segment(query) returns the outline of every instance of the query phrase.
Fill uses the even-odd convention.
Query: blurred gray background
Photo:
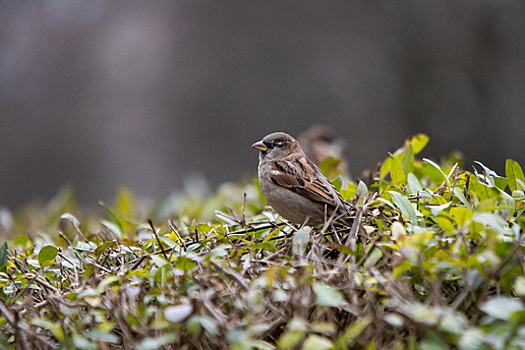
[[[81,203],[89,205],[113,198],[116,188],[124,184],[143,197],[156,197],[181,187],[186,178],[201,174],[213,185],[249,178],[256,174],[257,154],[249,145],[271,131],[285,131],[295,136],[316,122],[333,126],[347,141],[346,153],[353,175],[379,162],[411,135],[424,131],[432,139],[422,155],[436,159],[458,148],[464,153],[468,170],[475,159],[503,174],[505,158],[513,158],[525,166],[525,148],[523,134],[525,102],[525,2],[521,0],[495,0],[379,1],[375,0],[319,1],[180,1],[128,2],[96,0],[56,0],[34,1],[4,0],[0,2],[0,205],[16,207],[36,198],[51,198],[65,183],[73,186]]]

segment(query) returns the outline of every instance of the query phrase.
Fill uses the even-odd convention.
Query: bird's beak
[[[268,150],[268,147],[264,144],[262,140],[251,145],[251,147],[258,150],[263,152]]]

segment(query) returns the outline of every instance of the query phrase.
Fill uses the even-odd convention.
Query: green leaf
[[[408,187],[411,194],[416,194],[423,191],[422,187],[419,181],[414,174],[410,172],[407,176]]]
[[[50,331],[57,340],[62,341],[65,339],[65,334],[62,328],[59,323],[56,323],[49,320],[33,318],[31,321],[32,324],[38,327],[40,327]]]
[[[413,146],[409,146],[407,150],[405,152],[403,158],[401,162],[402,168],[405,174],[413,172],[414,166],[414,153],[412,147]]]
[[[122,235],[123,231],[120,228],[120,226],[110,221],[106,220],[102,220],[99,222],[113,233],[114,235],[120,239],[122,239],[123,236]]]
[[[351,324],[344,330],[343,334],[339,337],[337,341],[337,349],[348,349],[350,344],[353,343],[354,339],[358,337],[368,326],[372,322],[372,318],[369,316],[358,318],[358,319],[355,323]]]
[[[136,200],[134,195],[129,189],[125,187],[119,188],[115,197],[115,201],[113,205],[115,214],[121,217],[125,218],[133,216],[135,213],[135,204]]]
[[[509,320],[513,313],[519,311],[524,311],[525,309],[523,303],[520,299],[516,299],[508,297],[500,296],[502,297],[494,297],[490,299],[479,307],[479,309],[494,318],[502,320]]]
[[[513,197],[505,192],[504,190],[499,189],[499,204],[501,208],[505,208],[509,210],[509,217],[512,217],[514,214],[516,206],[516,203]]]
[[[108,329],[104,327],[100,327],[103,329],[101,330],[92,330],[85,333],[86,337],[88,338],[99,342],[115,344],[120,344],[120,339],[115,335],[111,333],[111,329]]]
[[[519,164],[511,159],[506,159],[506,165],[505,170],[506,172],[506,176],[508,180],[508,185],[511,191],[520,190],[525,192],[525,188],[523,188],[522,184],[525,183],[525,177],[523,172]],[[520,184],[517,180],[521,180],[521,184]]]
[[[492,170],[484,165],[484,164],[478,161],[474,161],[474,162],[482,167],[485,175],[485,178],[491,186],[495,186],[494,177],[495,176],[497,176],[497,173]]]
[[[473,216],[473,212],[469,209],[465,207],[454,207],[450,209],[450,213],[454,220],[457,224],[458,228],[462,228],[469,224]]]
[[[232,346],[231,348],[235,349],[237,348],[235,345],[239,344],[241,349],[242,349],[242,345],[240,344],[244,344],[250,341],[250,332],[249,332],[245,330],[236,329],[232,329],[234,330],[229,330],[226,335],[227,342],[228,341]]]
[[[163,236],[159,236],[159,240],[166,244],[171,248],[176,248],[174,247],[180,248],[179,244],[178,244],[174,241],[170,239]],[[176,250],[177,252],[177,249]]]
[[[280,232],[284,226],[280,226],[269,233],[264,239],[262,243],[266,243],[268,242]]]
[[[493,230],[499,234],[508,235],[510,232],[504,229],[503,226],[506,226],[506,221],[498,215],[490,212],[484,212],[480,213],[477,213],[473,216],[472,220],[479,223],[487,225]]]
[[[469,328],[463,334],[460,339],[458,343],[460,350],[479,350],[484,349],[483,346],[484,340],[488,337],[485,333],[479,329],[475,328]]]
[[[280,349],[285,349],[285,350],[294,348],[304,337],[304,332],[302,331],[288,331],[284,333],[279,337],[278,344]]]
[[[58,252],[58,248],[55,247],[50,245],[46,245],[48,246],[43,246],[38,255],[38,260],[40,265],[42,265],[45,261],[52,260],[57,256]]]
[[[161,268],[165,266],[169,265],[169,263],[163,256],[157,255],[151,255],[150,257],[157,267]]]
[[[444,181],[447,183],[447,187],[451,188],[450,187],[450,182],[447,176],[443,171],[439,165],[429,159],[423,158],[422,160],[433,167],[437,170],[439,171],[439,172],[442,176]]]
[[[80,349],[97,349],[97,344],[93,341],[88,339],[82,335],[78,334],[73,334],[73,341],[74,345],[73,349],[77,348]]]
[[[79,220],[73,215],[69,213],[65,213],[61,215],[60,219],[70,221],[71,223],[74,227],[77,232],[81,231],[80,230],[81,224]]]
[[[368,193],[368,189],[363,181],[359,181],[356,192],[356,195],[358,198],[356,205],[356,207],[361,207],[364,205],[365,199]]]
[[[217,335],[219,331],[216,322],[211,319],[207,317],[202,316],[200,317],[199,318],[201,326],[210,334],[210,335],[215,336]]]
[[[448,347],[446,342],[439,336],[433,332],[431,331],[427,331],[427,333],[426,338],[419,342],[418,350],[428,350],[447,349]]]
[[[189,258],[185,256],[181,256],[183,257],[179,257],[176,261],[176,267],[181,270],[185,271],[189,271],[194,268],[197,264],[192,260]],[[161,264],[167,261],[164,258],[162,263],[159,261]]]
[[[154,338],[145,338],[138,342],[135,346],[135,350],[157,350],[164,347],[164,346],[174,342],[176,339],[176,335],[172,333],[168,333]]]
[[[496,172],[487,167],[479,161],[475,161],[476,164],[480,165],[483,169],[485,175],[485,179],[491,187],[496,187],[504,191],[508,183],[508,181],[506,178],[498,176]]]
[[[121,282],[120,277],[116,276],[109,276],[105,278],[97,285],[96,291],[99,295],[100,294],[107,290],[107,287],[112,284],[116,282]]]
[[[164,314],[165,318],[170,322],[175,323],[179,323],[183,321],[193,313],[193,307],[191,303],[186,302],[175,306],[171,306],[165,309]]]
[[[273,248],[273,245],[269,242],[258,242],[260,243],[255,243],[247,244],[246,246],[247,248],[256,249],[269,249]]]
[[[318,333],[333,334],[337,332],[337,328],[335,324],[331,322],[325,322],[321,321],[321,322],[311,324],[311,327],[312,331]]]
[[[218,210],[215,211],[215,216],[220,220],[224,221],[225,222],[229,225],[235,225],[239,223],[226,214]]]
[[[469,193],[472,197],[475,194],[480,201],[485,200],[491,198],[497,198],[499,193],[497,188],[483,184],[478,179],[473,176],[470,177]]]
[[[405,184],[405,174],[402,168],[402,166],[399,160],[391,154],[390,153],[391,159],[391,172],[392,184],[397,187],[398,187]]]
[[[436,223],[448,234],[455,232],[455,229],[452,223],[448,218],[444,217],[437,217],[436,219]]]
[[[470,210],[474,209],[472,207],[472,206],[467,199],[460,188],[456,187],[454,189],[454,193],[457,198]]]
[[[5,243],[0,247],[0,272],[5,272],[7,271],[8,251],[8,246],[7,242],[3,242]]]
[[[413,151],[413,154],[417,154],[422,151],[427,144],[429,140],[428,136],[424,134],[416,134],[409,142],[411,147]]]
[[[380,168],[379,175],[380,179],[385,179],[386,175],[391,171],[391,159],[390,157],[386,159],[385,159]]]
[[[399,277],[403,274],[408,271],[412,268],[412,265],[410,261],[409,260],[405,260],[400,264],[398,265],[393,269],[392,274],[393,278],[397,279]]]
[[[393,313],[388,313],[383,317],[386,322],[395,327],[398,328],[402,327],[404,325],[404,321],[403,317],[397,314]]]
[[[117,234],[116,230],[112,231],[120,238],[122,238],[122,233],[124,232],[124,228],[122,223],[114,212],[107,206],[101,201],[98,203],[105,208],[113,219],[118,227],[120,235]],[[108,224],[105,224],[105,226],[111,229],[109,225],[108,227]]]
[[[342,162],[344,160],[340,159],[336,159],[332,157],[328,157],[322,161],[320,165],[319,163],[319,168],[324,175],[329,179],[333,179],[340,175],[340,171],[340,166],[339,166]]]
[[[300,229],[295,233],[293,238],[292,241],[292,251],[294,254],[298,254],[302,255],[304,252],[308,243],[310,237],[311,227],[307,226],[304,226],[304,227]]]
[[[417,224],[417,220],[416,218],[415,211],[410,202],[406,197],[394,191],[389,191],[390,195],[392,196],[392,200],[396,206],[400,209],[401,213],[410,220],[413,224]]]
[[[428,206],[427,209],[428,207],[431,211],[432,215],[436,216],[442,211],[449,208],[452,204],[452,202],[448,202],[441,205],[435,206]]]
[[[118,244],[114,241],[107,241],[97,247],[94,252],[95,255],[99,256],[106,251],[108,247],[116,247],[117,245]]]
[[[200,317],[195,315],[193,315],[187,320],[186,325],[187,330],[190,335],[196,335],[200,334],[201,330]]]
[[[507,187],[508,181],[506,178],[502,177],[496,175],[496,176],[493,177],[495,187],[503,191]]]
[[[329,339],[322,337],[318,335],[313,334],[308,336],[308,337],[303,344],[302,348],[300,349],[307,350],[327,350],[331,348],[332,348],[333,344]]]
[[[342,189],[340,192],[344,200],[349,200],[355,197],[357,189],[357,184],[349,183],[347,189]]]
[[[346,303],[341,292],[337,290],[330,286],[320,283],[313,283],[312,287],[314,292],[316,296],[316,301],[317,305],[323,306],[338,307],[342,306]]]
[[[63,350],[74,349],[74,345],[73,338],[72,337],[68,338],[59,344],[56,348],[56,350]]]
[[[337,190],[340,191],[342,186],[343,180],[341,176],[338,176],[334,181],[333,179],[332,183]]]
[[[521,296],[521,297],[525,296],[525,277],[521,276],[518,276],[515,281],[514,284],[514,289],[517,295]]]

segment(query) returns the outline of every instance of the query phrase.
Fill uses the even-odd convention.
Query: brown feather
[[[312,200],[323,204],[327,204],[335,208],[344,206],[344,201],[337,190],[328,180],[326,185],[318,179],[322,175],[319,169],[305,157],[300,157],[297,163],[298,167],[293,166],[290,161],[278,161],[272,164],[272,170],[279,174],[271,173],[270,180],[274,183]],[[310,176],[307,174],[314,174],[317,176]]]

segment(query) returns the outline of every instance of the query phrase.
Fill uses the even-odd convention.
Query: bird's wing
[[[339,207],[341,209],[345,207],[344,201],[339,192],[321,172],[318,168],[305,157],[301,157],[290,160],[278,161],[272,164],[270,175],[270,180],[275,184],[281,186],[290,190],[311,200],[325,204],[331,205],[335,208]]]

